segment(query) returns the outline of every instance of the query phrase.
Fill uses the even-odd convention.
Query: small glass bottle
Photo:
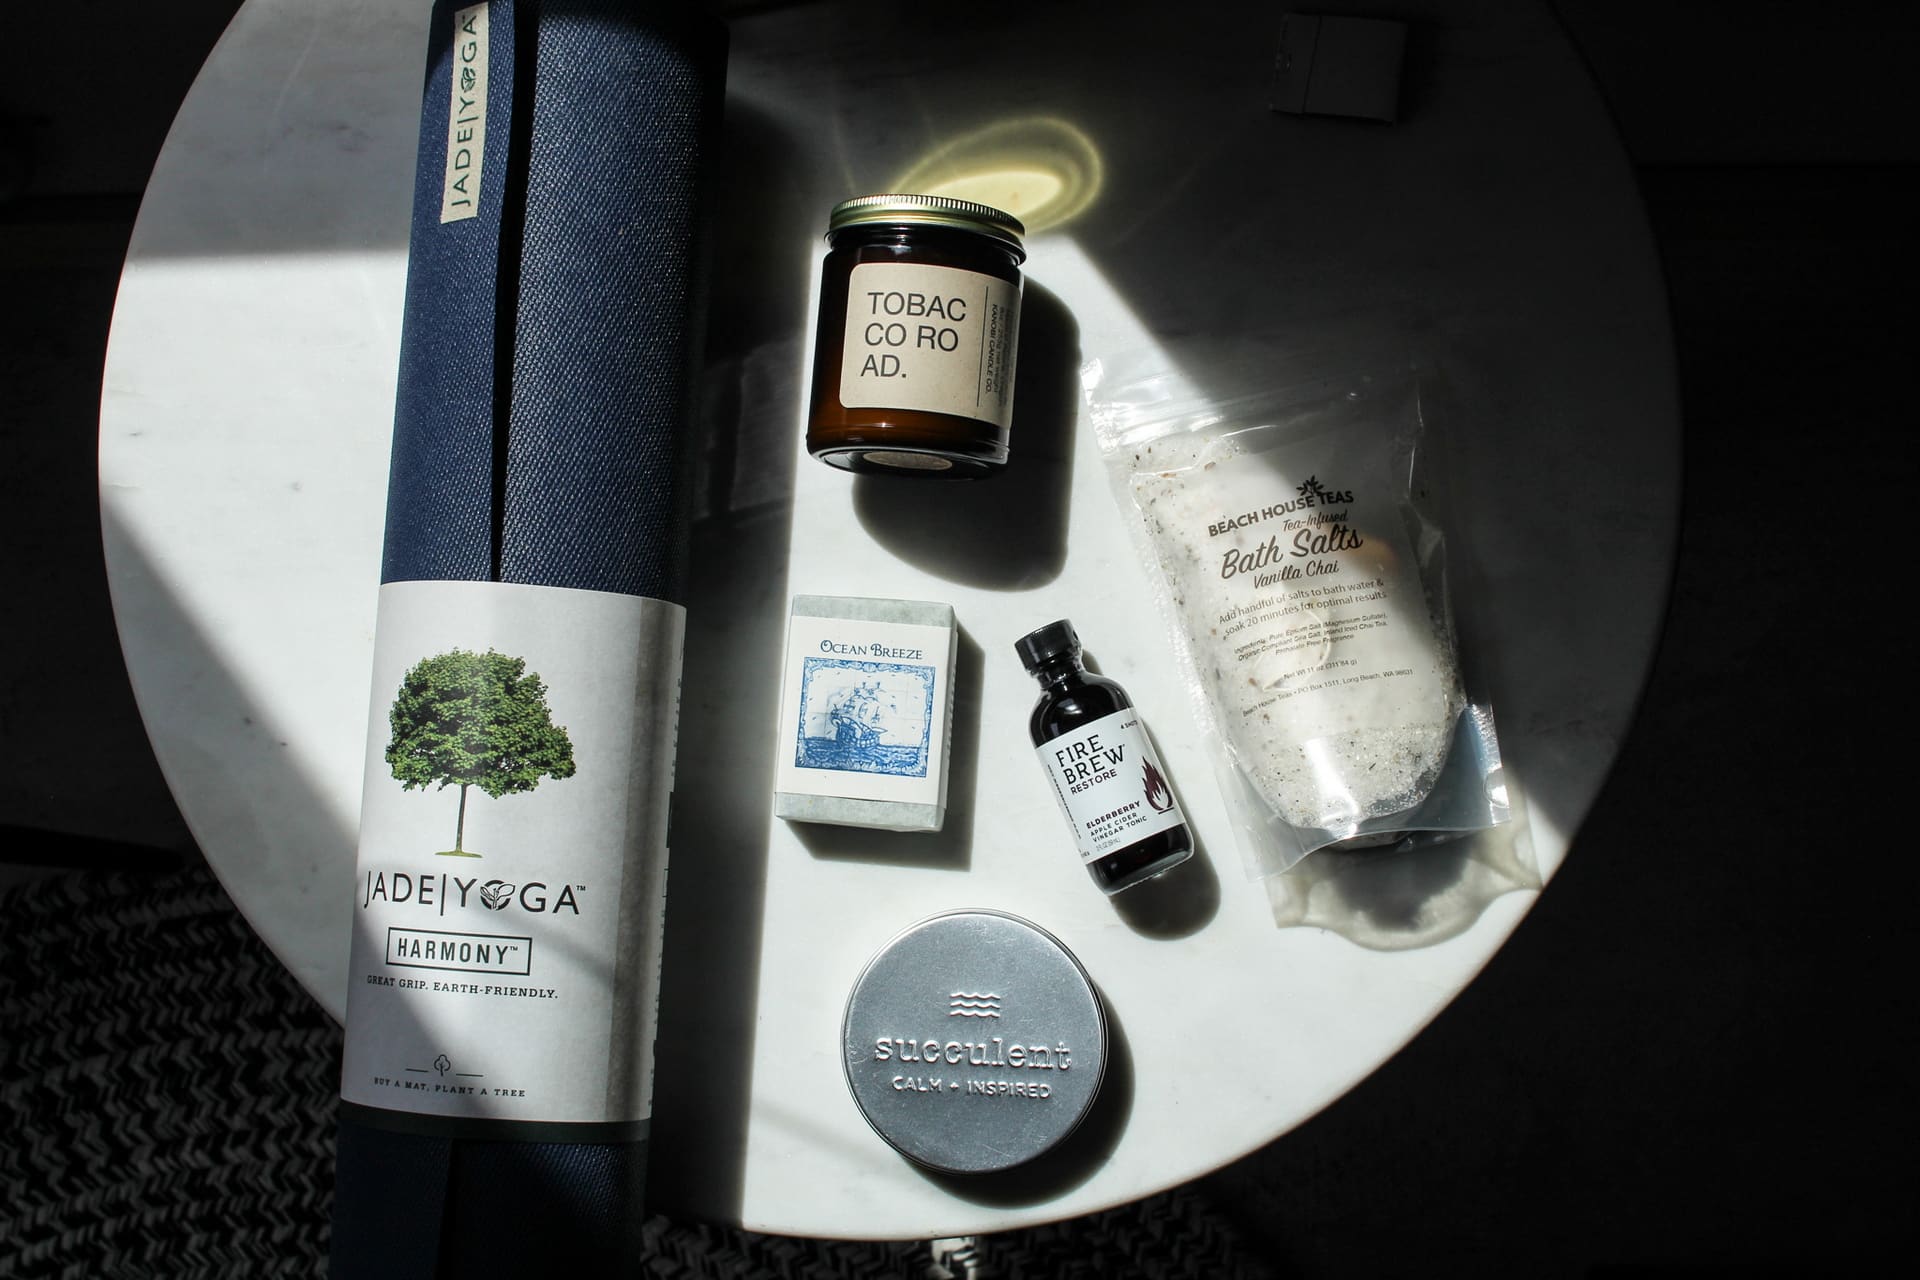
[[[948,479],[978,478],[996,471],[1007,463],[1021,297],[1024,227],[1016,218],[988,206],[940,196],[876,195],[845,201],[832,210],[823,272],[806,440],[811,455],[843,470]]]
[[[1016,652],[1044,689],[1030,717],[1030,736],[1073,832],[1083,862],[1098,886],[1109,896],[1170,870],[1192,856],[1193,838],[1130,698],[1116,681],[1086,671],[1080,658],[1081,646],[1071,622],[1062,619],[1037,629],[1015,642]]]

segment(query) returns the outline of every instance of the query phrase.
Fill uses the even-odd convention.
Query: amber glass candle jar
[[[1007,464],[1021,296],[1024,228],[1016,218],[985,205],[937,196],[888,194],[856,198],[834,207],[829,219],[806,442],[810,453],[826,463],[856,472],[954,479],[987,476]]]

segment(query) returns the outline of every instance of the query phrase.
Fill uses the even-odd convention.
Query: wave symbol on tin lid
[[[1001,1016],[1001,998],[998,994],[987,993],[957,992],[950,994],[949,1016],[997,1018]]]

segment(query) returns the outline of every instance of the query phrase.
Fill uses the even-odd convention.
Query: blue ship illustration
[[[803,690],[795,762],[798,767],[922,777],[927,775],[934,678],[932,667],[909,664],[808,658],[803,665]]]

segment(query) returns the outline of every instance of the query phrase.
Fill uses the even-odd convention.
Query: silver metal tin
[[[843,1063],[854,1100],[877,1133],[900,1153],[930,1168],[951,1173],[987,1173],[1020,1165],[1052,1149],[1074,1130],[1092,1106],[1106,1068],[1107,1028],[1103,1006],[1085,970],[1059,940],[1031,923],[1005,913],[979,909],[949,912],[920,921],[896,936],[869,962],[849,997],[843,1027]]]

